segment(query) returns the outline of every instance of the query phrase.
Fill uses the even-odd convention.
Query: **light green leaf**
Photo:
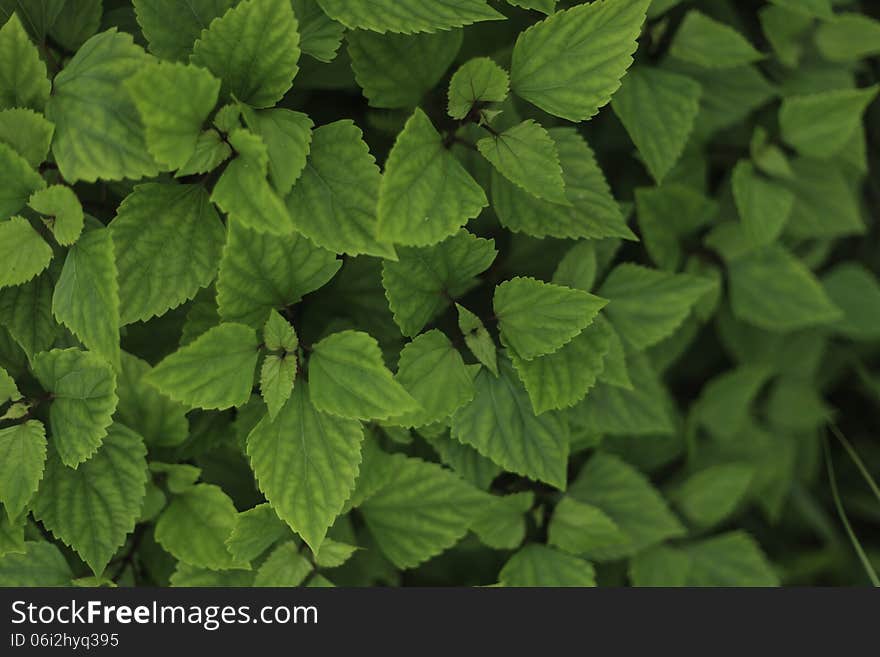
[[[147,362],[126,352],[121,352],[121,370],[118,376],[117,392],[119,399],[116,411],[116,417],[118,421],[136,430],[150,447],[166,447],[178,445],[184,442],[189,434],[189,425],[186,417],[187,407],[174,401],[160,393],[145,381],[152,369]]]
[[[880,93],[880,84],[862,89],[843,89],[808,95],[787,97],[783,100],[779,113],[779,121],[783,139],[804,155],[814,157],[829,157],[841,151],[850,141],[852,136],[862,126],[862,118],[866,109]]]
[[[495,549],[516,549],[522,542],[526,533],[526,521],[525,514],[534,506],[534,492],[528,491],[504,496],[493,496],[491,502],[483,513],[477,516],[470,529],[477,535],[482,543]]]
[[[299,67],[297,63],[300,55],[298,25],[290,0],[244,0],[215,20],[203,31],[193,47],[191,62],[206,68],[222,81],[221,97],[225,98],[230,96],[253,107],[272,107],[289,90]]]
[[[15,341],[20,345],[29,358],[40,352],[50,349],[54,342],[58,328],[51,311],[51,300],[55,282],[55,268],[51,268],[27,283],[11,287],[0,288],[0,321],[6,328]]]
[[[781,246],[773,245],[734,260],[728,266],[730,299],[734,315],[739,319],[769,331],[785,332],[816,325],[827,324],[841,319],[842,313],[829,298],[819,282],[812,273],[803,263]]]
[[[0,221],[0,259],[3,263],[0,273],[0,288],[11,286],[17,286],[30,281],[48,267],[53,256],[52,249],[33,228],[27,220],[19,216],[15,216],[5,221]]]
[[[434,87],[454,60],[462,44],[463,35],[461,30],[443,31],[433,34],[386,34],[357,30],[347,34],[348,50],[354,75],[370,105],[381,108],[411,108],[418,105],[424,95]]]
[[[55,127],[41,115],[27,108],[15,107],[15,108],[0,110],[0,142],[8,145],[26,160],[31,167],[37,168],[47,157]]]
[[[447,419],[459,408],[471,400],[474,394],[473,381],[459,353],[441,331],[434,329],[418,336],[404,347],[400,355],[396,379],[420,405],[419,409],[413,412],[392,417],[391,422],[405,426],[420,426]]]
[[[475,106],[480,103],[501,102],[506,99],[509,91],[509,77],[506,71],[488,57],[478,57],[470,60],[460,67],[450,80],[448,92],[448,112],[451,117],[457,119],[464,119]]]
[[[73,469],[65,466],[53,451],[46,464],[46,475],[33,504],[34,515],[59,539],[74,549],[90,567],[95,575],[100,575],[118,548],[124,543],[126,535],[133,530],[142,508],[147,478],[146,451],[141,437],[123,425],[113,424],[99,449],[88,461]]]
[[[36,420],[29,420],[24,423],[0,429],[0,500],[5,508],[7,517],[11,520],[19,516],[37,489],[43,476],[46,457],[46,441],[44,424]]]
[[[499,579],[502,585],[508,587],[596,587],[594,567],[588,562],[544,545],[534,543],[526,546],[513,555],[504,566],[499,574]]]
[[[112,28],[89,39],[76,53],[54,80],[52,95],[46,106],[46,115],[56,126],[52,150],[62,175],[67,182],[106,180],[135,179],[157,175],[158,167],[148,152],[139,114],[124,84],[126,80],[148,64],[149,59],[140,46],[134,44],[131,36]]]
[[[483,190],[445,146],[443,140],[423,111],[417,108],[398,137],[389,155],[379,189],[377,233],[382,240],[410,246],[428,246],[455,234],[468,220],[479,215],[488,202]]]
[[[53,350],[39,353],[32,360],[33,371],[45,390],[53,395],[49,413],[49,423],[52,442],[65,466],[74,468],[94,454],[101,444],[111,423],[111,418],[117,406],[116,379],[112,368],[106,361],[94,354],[76,349]]]
[[[508,359],[502,358],[499,363],[499,377],[484,369],[478,373],[474,381],[476,391],[473,400],[454,414],[452,422],[452,436],[464,444],[472,446],[481,454],[509,471],[550,484],[560,489],[565,489],[569,433],[567,423],[555,411],[536,416],[533,411],[527,394]]]
[[[711,291],[716,284],[712,279],[684,273],[676,274],[651,269],[630,263],[624,263],[616,267],[608,276],[599,290],[601,296],[608,299],[607,317],[625,340],[639,350],[649,347],[672,335],[685,319],[698,301]]]
[[[293,541],[287,541],[274,549],[260,567],[256,574],[253,586],[258,587],[296,587],[303,583],[312,570],[312,565],[304,555],[300,553],[297,544]]]
[[[138,186],[123,200],[110,227],[116,254],[116,264],[119,274],[120,318],[123,325],[160,316],[195,296],[199,289],[210,284],[216,272],[225,238],[223,226],[203,187],[199,185],[182,185],[163,183],[147,183]]]
[[[26,514],[22,514],[19,518],[12,520],[8,517],[6,513],[0,513],[0,564],[2,564],[2,558],[11,554],[26,554],[25,533]]]
[[[323,543],[319,552],[314,554],[315,565],[322,568],[333,568],[338,567],[348,561],[359,548],[356,546],[328,539]]]
[[[529,395],[535,413],[540,414],[552,409],[562,409],[572,406],[585,397],[589,390],[595,385],[598,375],[602,372],[610,338],[605,326],[594,322],[556,352],[525,361],[514,353],[510,354],[512,362]]]
[[[394,415],[413,412],[419,409],[419,404],[393,376],[384,364],[382,354],[377,341],[366,333],[350,330],[332,334],[316,344],[309,360],[309,379],[312,401],[316,409],[330,414],[348,418],[385,420]]]
[[[176,172],[175,177],[179,178],[189,175],[206,173],[212,171],[228,158],[232,154],[232,150],[226,142],[221,140],[220,134],[216,130],[210,129],[202,132],[197,139],[195,149],[187,163]]]
[[[592,118],[620,86],[620,80],[631,64],[633,55],[650,0],[600,0],[587,5],[579,5],[552,15],[521,33],[513,50],[511,68],[511,86],[514,93],[549,113],[576,122]]]
[[[845,262],[838,265],[823,277],[822,284],[830,300],[843,311],[843,317],[832,325],[835,331],[851,339],[866,341],[880,339],[880,285],[875,275],[861,264],[856,262]]]
[[[573,499],[596,507],[616,524],[622,535],[622,540],[589,550],[590,557],[600,560],[612,560],[631,555],[667,539],[683,536],[685,531],[679,520],[671,513],[662,497],[646,478],[634,468],[615,456],[599,452],[590,459],[570,487],[568,493]]]
[[[568,203],[564,206],[537,198],[522,189],[493,169],[492,176],[492,204],[502,224],[509,230],[538,237],[585,238],[621,237],[627,239],[637,239],[627,226],[615,199],[589,145],[575,130],[568,128],[556,128],[548,131],[556,145],[562,169]]]
[[[234,569],[219,571],[196,567],[178,560],[176,567],[169,580],[172,587],[253,587],[255,574],[252,570]]]
[[[697,82],[688,77],[656,68],[639,66],[631,69],[623,79],[623,84],[612,100],[612,108],[625,127],[654,179],[660,183],[680,158],[691,134],[700,106],[701,87]]]
[[[527,277],[515,277],[497,286],[494,293],[493,306],[498,319],[501,338],[505,345],[514,350],[518,357],[527,360],[555,352],[570,341],[591,323],[600,310],[606,305],[607,301],[583,291],[543,282]]]
[[[477,148],[499,173],[531,195],[557,204],[568,205],[562,173],[555,142],[541,125],[531,120],[527,120],[499,134],[480,139],[477,143]]]
[[[393,246],[376,239],[377,208],[378,194],[381,175],[359,128],[350,120],[341,120],[314,129],[310,152],[306,168],[287,199],[287,206],[295,224],[295,228],[321,246],[337,253],[357,255],[362,253],[392,259],[396,258]]]
[[[671,494],[670,498],[681,511],[685,518],[698,527],[705,528],[716,525],[732,513],[747,494],[754,475],[754,470],[749,464],[731,463],[711,466],[697,472],[689,477]]]
[[[113,243],[110,229],[100,228],[86,232],[69,250],[53,295],[52,308],[55,318],[70,329],[86,347],[107,359],[115,369],[119,369],[120,349],[119,345],[120,305],[119,290]]]
[[[58,548],[51,543],[44,541],[25,541],[25,554],[13,553],[0,558],[0,586],[7,587],[30,587],[41,586],[66,587],[71,585],[72,572],[66,560]]]
[[[598,507],[581,502],[569,496],[564,496],[555,507],[548,529],[548,544],[572,554],[590,554],[626,542],[627,538],[610,518]]]
[[[4,143],[0,143],[0,169],[4,174],[2,185],[0,185],[0,220],[11,216],[25,206],[32,193],[45,187],[45,183],[41,176],[29,165],[27,161],[10,146]]]
[[[151,156],[162,166],[171,170],[185,166],[193,155],[204,123],[217,102],[221,82],[205,69],[190,65],[162,61],[143,67],[124,83],[127,88],[144,124],[147,148]]]
[[[288,529],[268,503],[263,503],[238,514],[234,528],[226,541],[227,548],[236,560],[243,562],[249,562],[254,560],[284,536],[290,534]]]
[[[248,436],[247,451],[260,488],[278,515],[315,550],[319,549],[328,529],[342,510],[354,487],[361,458],[362,428],[359,422],[328,415],[316,408],[312,395],[314,386],[299,381],[291,396],[275,419],[263,418]]]
[[[336,57],[345,29],[343,25],[326,15],[316,0],[293,0],[293,9],[299,24],[300,40],[300,46],[303,53],[311,56],[321,62],[329,63]]]
[[[236,4],[237,0],[187,0],[187,6],[191,11],[180,11],[179,0],[133,0],[137,20],[148,42],[150,52],[164,59],[175,60],[187,60],[194,44],[204,28],[205,30],[214,19],[221,16],[231,7]]]
[[[282,408],[292,392],[298,368],[298,360],[294,353],[281,356],[269,354],[264,359],[260,375],[260,392],[266,404],[269,417],[274,419]]]
[[[465,482],[454,474],[438,465],[407,457],[389,475],[384,485],[360,507],[367,527],[384,555],[400,569],[412,568],[450,548],[464,536],[472,522],[487,504],[486,495]]]
[[[50,96],[51,85],[47,76],[46,67],[36,47],[31,41],[24,29],[17,13],[10,16],[0,30],[0,109],[19,107],[27,107],[41,112]]]
[[[237,323],[225,323],[210,329],[190,343],[165,358],[147,375],[146,380],[160,391],[175,400],[193,407],[220,409],[244,405],[249,399],[259,351],[256,333],[252,328]]]
[[[820,24],[815,34],[815,42],[821,54],[827,59],[833,62],[849,62],[880,54],[880,21],[868,16],[852,12],[839,14],[830,20],[824,21]]]
[[[84,216],[82,207],[78,198],[71,188],[63,185],[52,185],[34,193],[30,198],[28,202],[29,207],[46,216],[44,220],[49,226],[59,244],[65,246],[70,245],[77,241],[84,227]]]
[[[207,484],[198,484],[175,496],[159,517],[155,529],[155,540],[176,558],[188,564],[213,570],[223,570],[244,566],[226,548],[226,542],[237,522],[237,513],[232,501],[218,486]]]
[[[482,21],[503,19],[504,16],[488,6],[484,0],[435,0],[427,7],[422,0],[317,0],[321,7],[329,16],[351,29],[360,28],[382,33],[389,32],[407,33],[432,32],[463,26]]]
[[[415,336],[432,319],[454,301],[479,284],[475,277],[490,266],[497,254],[493,240],[479,238],[462,230],[440,243],[426,248],[400,248],[398,262],[384,261],[382,271],[382,282],[395,321],[405,336]]]
[[[242,105],[242,114],[248,127],[256,134],[262,138],[267,147],[269,178],[278,194],[283,197],[288,194],[306,166],[312,137],[313,121],[305,114],[281,108],[262,110],[255,110]]]
[[[227,242],[221,259],[217,285],[220,314],[227,320],[241,322],[256,328],[262,327],[270,310],[283,308],[296,303],[305,295],[322,287],[336,274],[342,264],[333,253],[315,245],[307,238],[297,233],[281,236],[254,231],[234,221],[229,224]]]
[[[464,337],[465,343],[476,359],[498,377],[497,350],[494,340],[478,317],[466,308],[456,303],[459,327]]]
[[[0,405],[4,404],[8,401],[13,401],[21,399],[21,395],[13,378],[4,368],[0,367]]]
[[[795,200],[794,193],[781,184],[759,174],[750,162],[743,160],[734,167],[732,178],[732,187],[734,198],[744,231],[751,243],[756,246],[762,246],[774,242],[782,232],[792,212]]]
[[[728,25],[707,16],[695,8],[688,12],[677,31],[669,51],[671,57],[706,68],[715,69],[729,69],[749,64],[763,59],[763,55],[754,48],[745,37]]]
[[[297,336],[293,326],[277,312],[271,310],[263,332],[265,346],[268,350],[277,352],[292,353],[296,351],[299,345]]]

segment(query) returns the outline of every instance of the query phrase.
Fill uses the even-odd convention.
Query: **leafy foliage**
[[[864,547],[862,565],[878,567],[877,501],[858,473],[878,478],[877,411],[880,387],[880,256],[876,252],[880,155],[880,9],[868,0],[173,0],[63,2],[0,2],[0,586],[144,585],[173,586],[491,585],[510,586],[696,586],[859,585],[868,581],[834,514],[842,505]],[[823,454],[830,454],[840,486],[832,493],[824,477]]]

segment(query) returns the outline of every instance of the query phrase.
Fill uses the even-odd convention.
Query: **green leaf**
[[[4,404],[8,401],[13,401],[21,399],[21,395],[13,378],[4,368],[0,367],[0,405]]]
[[[858,198],[852,187],[849,174],[825,160],[801,158],[792,161],[791,166],[794,175],[792,179],[784,182],[795,195],[795,204],[787,226],[787,233],[797,238],[823,238],[864,233],[865,229]]]
[[[536,122],[527,120],[499,134],[481,139],[477,142],[477,147],[482,155],[506,178],[533,196],[558,204],[569,205],[555,143],[546,130]]]
[[[625,340],[639,350],[649,347],[672,335],[684,321],[696,303],[712,290],[716,283],[711,279],[690,274],[673,274],[629,263],[624,263],[616,267],[608,276],[599,290],[600,295],[608,299],[607,317]]]
[[[614,111],[626,129],[653,178],[660,184],[680,158],[691,134],[700,107],[701,87],[697,82],[685,76],[655,68],[639,66],[631,69],[623,79],[622,86],[614,96],[611,104]]]
[[[52,308],[55,318],[70,329],[86,347],[107,359],[115,369],[119,369],[120,349],[119,345],[120,301],[113,242],[110,229],[100,228],[85,233],[69,250],[52,298]]]
[[[71,585],[72,572],[66,560],[58,548],[51,543],[44,541],[26,541],[24,554],[8,554],[0,559],[0,586],[7,587],[30,587],[41,586],[66,587]]]
[[[53,395],[49,413],[49,423],[52,442],[65,466],[74,468],[94,454],[104,439],[118,400],[115,392],[116,378],[113,369],[105,360],[92,353],[73,348],[37,353],[32,362],[34,374],[46,391]]]
[[[27,161],[10,146],[4,143],[0,143],[0,168],[4,173],[3,183],[0,187],[0,220],[8,218],[25,206],[32,193],[45,187],[45,183],[41,176],[29,165]]]
[[[384,555],[400,569],[412,568],[451,547],[463,537],[471,524],[488,502],[485,495],[439,465],[407,457],[399,462],[382,487],[360,507],[367,527]]]
[[[660,268],[671,272],[680,269],[684,255],[683,244],[718,214],[718,203],[689,186],[678,183],[668,183],[659,187],[649,188],[639,188],[635,190],[636,207],[642,240],[651,258]]]
[[[229,224],[227,241],[220,264],[217,287],[220,313],[224,319],[244,323],[256,328],[262,327],[270,310],[283,308],[296,303],[305,295],[322,287],[337,273],[342,263],[333,253],[315,245],[307,238],[297,233],[281,236],[254,231],[234,221]]]
[[[437,84],[454,60],[462,44],[463,35],[461,30],[439,32],[435,34],[418,34],[414,35],[392,34],[380,35],[373,32],[357,30],[347,34],[348,52],[356,80],[372,107],[387,108],[411,108],[419,104],[423,96]]]
[[[562,409],[572,406],[582,399],[595,384],[604,367],[604,360],[610,338],[604,324],[593,323],[555,352],[529,360],[522,359],[514,353],[510,354],[512,362],[529,395],[535,413],[540,414],[552,409]]]
[[[211,23],[195,43],[191,57],[192,63],[206,68],[222,81],[221,97],[225,98],[230,96],[253,107],[272,107],[289,90],[299,67],[297,63],[300,55],[298,25],[290,0],[244,0]]]
[[[499,579],[502,585],[508,587],[596,587],[595,574],[592,564],[579,558],[564,553],[544,545],[534,543],[526,546],[513,555],[504,566],[499,574]]]
[[[398,137],[389,155],[379,190],[377,231],[380,238],[387,241],[412,246],[425,246],[436,243],[454,234],[471,219],[477,216],[488,203],[484,191],[446,147],[441,136],[421,109],[417,108]]]
[[[504,16],[488,6],[484,0],[437,0],[426,7],[422,0],[318,0],[318,3],[329,16],[351,29],[360,28],[382,33],[389,32],[403,33],[430,32],[458,27],[482,21],[503,19]]]
[[[13,14],[0,29],[0,109],[19,107],[26,107],[41,112],[50,96],[51,85],[47,75],[46,67],[36,47],[30,40],[17,14]]]
[[[27,283],[11,287],[0,288],[0,321],[29,358],[40,352],[50,349],[54,342],[58,328],[51,313],[51,300],[55,282],[54,270],[51,268]]]
[[[358,421],[331,416],[317,409],[312,396],[315,387],[300,381],[294,388],[291,396],[275,419],[263,418],[248,436],[247,451],[260,488],[279,516],[315,550],[319,549],[328,529],[343,510],[343,506],[353,491],[361,458],[362,427]]]
[[[737,318],[766,330],[784,332],[817,325],[827,324],[841,319],[842,313],[829,298],[819,282],[804,264],[781,246],[772,245],[761,250],[748,254],[729,263],[729,290],[732,309]]]
[[[591,323],[600,310],[606,305],[607,301],[583,291],[543,282],[527,277],[516,277],[497,286],[494,295],[493,306],[498,320],[501,340],[521,358],[527,360],[555,352],[569,342]]]
[[[671,57],[706,68],[715,69],[729,69],[749,64],[763,59],[763,55],[754,48],[749,41],[733,28],[706,15],[695,9],[688,12],[677,31],[669,51]]]
[[[880,21],[873,18],[855,13],[841,13],[820,24],[815,34],[815,41],[818,48],[823,57],[833,62],[849,62],[880,54]],[[831,18],[829,10],[827,18]]]
[[[269,417],[274,419],[290,396],[293,389],[298,367],[297,356],[288,354],[283,356],[279,356],[270,354],[265,357],[260,374],[260,388],[261,394],[266,404]]]
[[[685,518],[698,527],[705,528],[716,525],[732,513],[748,492],[754,475],[754,470],[749,464],[731,463],[711,466],[697,472],[689,477],[676,488],[670,498],[681,511]]]
[[[626,537],[612,520],[598,507],[578,501],[572,497],[564,496],[555,507],[548,529],[548,544],[572,554],[588,554],[598,552],[626,541]]]
[[[293,0],[293,8],[299,24],[300,40],[300,46],[303,53],[307,54],[321,62],[328,63],[334,59],[340,46],[345,29],[343,25],[326,15],[316,0]]]
[[[121,370],[118,376],[117,394],[119,399],[116,411],[116,420],[130,427],[135,427],[149,447],[165,447],[178,445],[184,442],[189,434],[189,425],[186,417],[187,407],[173,401],[145,382],[153,368],[145,361],[126,352],[121,352]]]
[[[537,198],[511,182],[494,169],[492,173],[492,204],[502,224],[509,230],[538,237],[585,238],[621,237],[627,239],[637,239],[627,226],[615,199],[589,145],[575,130],[568,128],[556,128],[548,131],[556,145],[562,169],[568,203],[564,206]]]
[[[87,39],[95,34],[101,26],[103,11],[103,0],[81,0],[74,5],[66,2],[51,25],[49,36],[63,48],[72,52],[80,48]]]
[[[419,409],[419,404],[393,376],[385,366],[378,342],[366,333],[349,330],[332,334],[316,344],[309,360],[309,380],[312,402],[317,410],[344,418],[385,420],[394,415],[413,412]]]
[[[636,555],[630,560],[629,569],[629,578],[632,585],[636,587],[683,587],[687,585],[690,568],[690,560],[688,556],[683,550],[665,545],[659,545],[643,551]]]
[[[862,89],[842,89],[809,95],[788,97],[783,100],[779,113],[779,121],[783,139],[804,155],[814,157],[829,157],[841,151],[850,141],[854,133],[861,127],[863,114],[880,92],[880,84]]]
[[[830,300],[843,311],[843,317],[833,324],[834,331],[851,339],[866,341],[880,339],[880,283],[874,274],[857,262],[845,262],[838,265],[823,277],[822,284]]]
[[[250,397],[254,373],[259,353],[256,332],[251,328],[237,323],[225,323],[210,329],[195,340],[165,358],[147,375],[146,380],[160,391],[175,400],[193,407],[220,409],[244,405]]]
[[[11,109],[0,110],[0,142],[7,144],[27,161],[30,166],[36,168],[46,159],[54,132],[54,126],[41,115],[27,108],[16,107]]]
[[[378,193],[381,175],[359,128],[350,120],[342,120],[321,126],[313,131],[312,143],[306,168],[287,199],[287,207],[294,220],[295,228],[321,246],[337,253],[356,255],[363,253],[395,260],[394,246],[376,239]]]
[[[506,71],[488,57],[478,57],[470,60],[460,67],[450,80],[448,92],[448,114],[455,119],[464,119],[478,103],[501,102],[507,98],[509,91],[509,77]]]
[[[0,288],[11,286],[17,286],[30,281],[48,267],[53,255],[51,247],[44,241],[27,220],[17,215],[8,220],[0,222],[0,259],[4,263],[0,273]]]
[[[285,525],[278,517],[269,503],[263,503],[238,514],[235,526],[226,541],[227,548],[236,560],[243,562],[253,561],[284,536],[289,535],[289,531]]]
[[[163,183],[147,183],[138,186],[123,200],[110,227],[116,254],[116,264],[119,274],[120,318],[123,325],[160,316],[195,296],[199,289],[210,284],[216,272],[225,238],[223,226],[209,199],[206,189],[199,185],[182,185]]]
[[[270,233],[274,235],[286,235],[293,232],[293,221],[283,201],[270,185],[267,179],[269,160],[268,149],[261,138],[242,129],[235,129],[229,137],[229,141],[237,152],[237,156],[227,166],[211,193],[211,201],[216,204],[234,220],[260,232]]]
[[[135,179],[157,175],[158,167],[148,152],[139,114],[123,82],[148,65],[149,59],[140,46],[134,44],[131,36],[112,28],[89,39],[76,53],[54,80],[52,97],[46,103],[46,115],[56,126],[52,149],[62,175],[67,182],[106,180]]]
[[[75,469],[66,467],[53,452],[46,463],[46,475],[33,504],[34,515],[59,539],[74,549],[90,567],[95,575],[101,575],[114,554],[134,527],[142,508],[147,478],[146,451],[141,437],[123,425],[113,424],[99,450],[87,461]]]
[[[314,554],[314,558],[316,566],[324,568],[334,568],[340,566],[349,560],[352,556],[359,548],[355,546],[328,539],[322,545],[320,551]]]
[[[169,492],[173,494],[179,494],[184,492],[191,488],[201,476],[202,472],[200,468],[186,464],[167,463],[156,461],[150,461],[149,466],[150,472],[161,476]]]
[[[24,423],[0,429],[0,500],[5,508],[7,516],[10,520],[19,516],[35,493],[43,476],[46,457],[46,441],[44,424],[35,420],[29,420]]]
[[[280,545],[274,549],[260,567],[256,574],[253,586],[258,587],[296,587],[303,583],[312,570],[312,566],[306,557],[299,552],[297,544],[293,541],[289,541]]]
[[[494,340],[478,317],[466,308],[456,303],[459,327],[464,337],[465,343],[476,359],[498,377],[497,350]]]
[[[680,522],[668,508],[665,501],[647,479],[634,468],[613,455],[599,452],[590,459],[570,487],[568,493],[573,499],[596,507],[615,523],[621,532],[621,540],[589,550],[590,557],[603,561],[631,555],[667,539],[683,536],[685,531]]]
[[[237,522],[237,513],[232,501],[220,487],[208,484],[198,484],[187,489],[173,499],[160,516],[155,527],[155,540],[176,558],[188,564],[213,570],[223,570],[243,566],[226,548],[226,542]]]
[[[232,154],[232,150],[226,142],[221,140],[220,134],[216,130],[210,129],[202,132],[197,139],[194,152],[186,164],[177,171],[174,177],[179,178],[183,176],[206,173],[212,171],[228,158]]]
[[[36,191],[30,198],[28,202],[29,207],[48,217],[46,221],[53,233],[57,242],[63,246],[69,246],[78,240],[84,226],[84,216],[82,207],[78,198],[71,188],[63,185],[52,185],[44,189]]]
[[[305,114],[281,108],[262,110],[254,110],[242,104],[242,114],[248,127],[256,134],[262,138],[267,147],[269,178],[278,194],[283,197],[288,194],[306,166],[312,137],[313,121]]]
[[[382,271],[382,282],[395,321],[404,335],[415,336],[430,321],[442,311],[455,299],[459,298],[479,284],[475,277],[491,265],[497,254],[494,241],[476,237],[464,229],[438,244],[423,248],[400,248],[398,262],[384,261]]]
[[[195,152],[203,124],[216,104],[221,83],[206,70],[195,66],[169,62],[159,62],[142,68],[124,83],[144,123],[148,153],[163,167],[173,170],[185,166]]]
[[[0,564],[2,564],[2,558],[11,554],[26,554],[25,536],[24,538],[26,517],[24,514],[14,520],[10,520],[6,513],[0,513]]]
[[[502,358],[499,363],[499,376],[495,377],[487,370],[480,370],[474,381],[476,391],[473,400],[454,414],[452,422],[452,436],[464,444],[472,446],[481,454],[509,471],[564,489],[566,485],[566,470],[569,433],[567,424],[560,415],[550,412],[535,416],[527,394],[508,359]]]
[[[179,0],[133,0],[137,20],[148,42],[150,51],[159,57],[171,60],[187,60],[194,44],[204,28],[205,30],[214,19],[221,16],[231,7],[236,4],[237,0],[187,0],[188,11],[180,11]]]
[[[502,496],[493,496],[492,501],[483,513],[477,516],[470,528],[479,538],[482,543],[495,549],[516,549],[522,542],[526,533],[526,520],[525,515],[534,504],[534,492],[529,491]]]
[[[420,405],[419,409],[413,412],[392,417],[391,422],[405,426],[420,426],[447,419],[459,408],[470,401],[474,394],[473,381],[459,353],[441,331],[434,329],[418,336],[404,347],[400,355],[396,379]]]
[[[293,326],[277,312],[271,311],[263,332],[265,346],[268,350],[277,352],[292,353],[296,351],[299,345],[297,336]]]
[[[552,14],[555,10],[557,0],[507,0],[509,4],[527,9],[539,11],[547,15]]]
[[[818,18],[825,19],[829,19],[833,18],[832,0],[769,0],[771,3],[789,10],[806,14]]]
[[[432,436],[421,434],[424,438],[438,454],[442,463],[448,466],[465,480],[480,489],[487,489],[493,481],[501,472],[501,468],[490,460],[478,453],[475,449],[452,438],[444,430],[443,434]],[[419,430],[424,432],[426,427]]]
[[[518,37],[512,54],[511,73],[511,87],[515,94],[551,114],[576,122],[592,118],[620,86],[620,80],[631,64],[633,55],[650,0],[600,0],[587,5],[580,5],[554,14],[524,31]]]
[[[715,437],[724,440],[734,440],[738,434],[747,428],[751,419],[751,406],[772,373],[769,368],[759,365],[742,365],[713,378],[704,385],[696,404],[692,408],[693,417]]]
[[[750,162],[743,160],[734,167],[732,178],[732,186],[734,198],[744,230],[752,245],[761,246],[773,243],[782,232],[793,210],[795,199],[794,193],[781,184],[759,174]]]

